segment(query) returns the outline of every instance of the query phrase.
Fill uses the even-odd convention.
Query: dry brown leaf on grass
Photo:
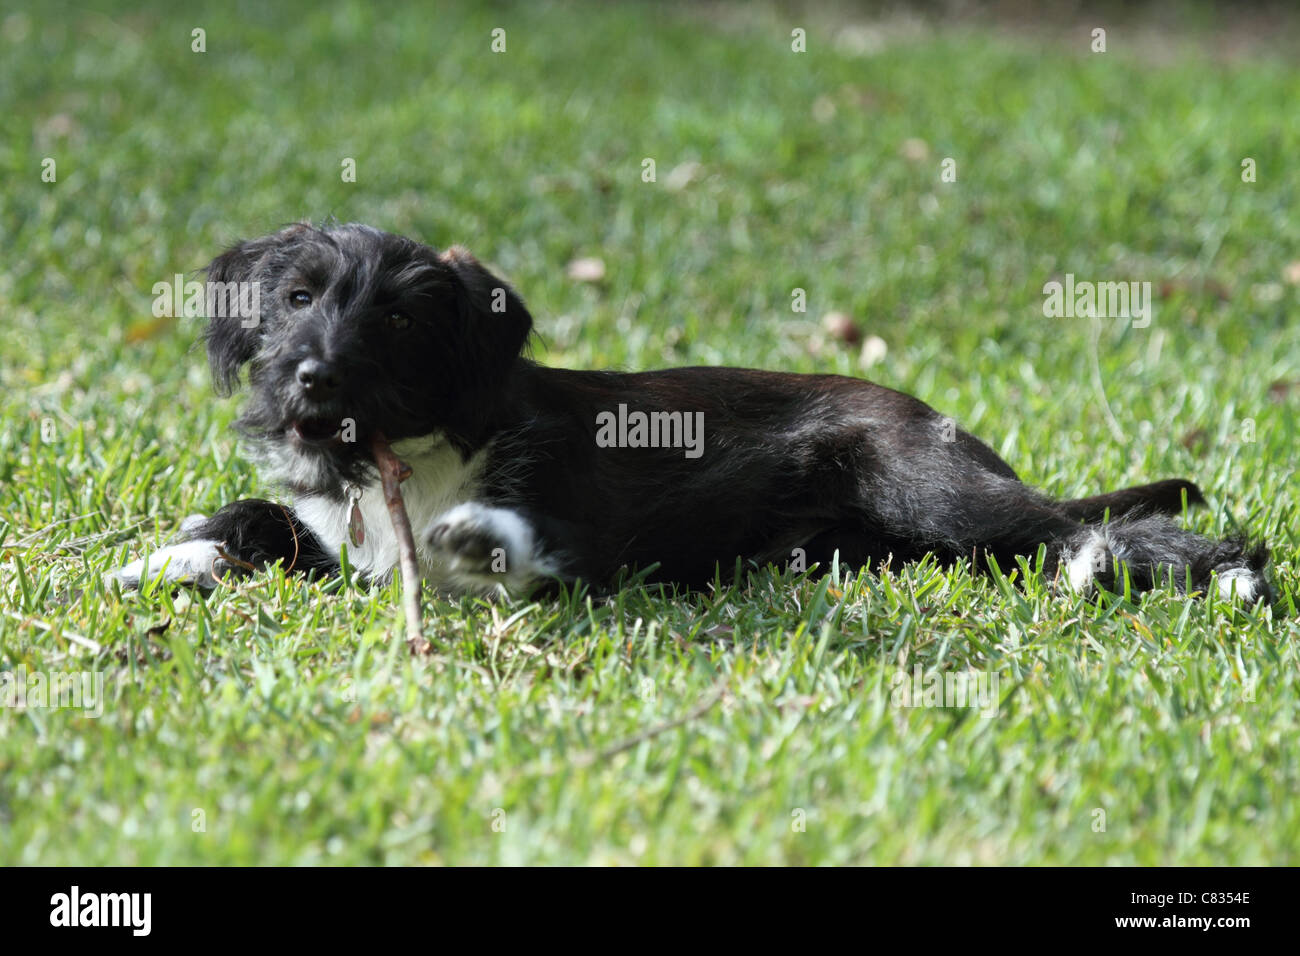
[[[838,311],[830,311],[822,319],[823,327],[828,334],[838,341],[852,345],[861,341],[861,330],[851,316],[844,312]]]

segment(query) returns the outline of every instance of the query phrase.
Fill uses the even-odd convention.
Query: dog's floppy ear
[[[206,267],[209,302],[213,301],[213,288],[218,282],[239,296],[244,306],[255,305],[257,314],[210,314],[205,335],[207,351],[216,391],[224,396],[230,394],[238,384],[240,370],[257,352],[262,331],[261,298],[261,283],[267,276],[268,259],[273,252],[290,244],[310,231],[310,224],[298,223],[266,236],[237,243],[217,257]],[[259,283],[257,295],[252,293],[251,287],[243,284]]]
[[[458,303],[469,350],[479,373],[494,383],[506,372],[520,354],[532,329],[532,319],[522,300],[507,283],[490,272],[462,246],[452,246],[440,255],[440,261],[452,270],[456,282]]]

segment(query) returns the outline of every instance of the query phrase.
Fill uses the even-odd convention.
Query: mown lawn
[[[46,4],[0,16],[0,671],[102,674],[105,712],[0,708],[0,863],[1300,863],[1298,434],[1300,253],[1300,77],[1280,29],[1265,48],[1225,58],[1211,37],[1108,26],[1108,53],[1092,53],[1087,25],[1041,37],[968,24],[840,28],[855,15],[650,6],[424,6],[211,4],[199,15],[149,1],[128,12]],[[1279,604],[1250,610],[1159,593],[1137,600],[1062,596],[1031,568],[1004,568],[1010,579],[921,565],[875,577],[760,570],[714,593],[681,595],[628,586],[607,601],[583,593],[535,603],[425,602],[434,654],[413,659],[403,643],[396,588],[288,580],[275,571],[214,595],[118,595],[103,573],[173,534],[181,516],[267,492],[228,431],[238,403],[212,396],[195,320],[154,320],[151,287],[200,267],[227,243],[297,219],[329,216],[473,249],[517,284],[539,322],[538,358],[574,367],[730,364],[863,375],[922,397],[992,443],[1027,480],[1068,497],[1166,475],[1195,477],[1213,503],[1187,520],[1206,533],[1245,531],[1272,544]],[[1044,317],[1042,286],[1069,273],[1083,279],[1151,281],[1158,300],[1151,324]],[[896,707],[895,673],[996,676],[997,716],[958,707]],[[821,325],[826,312],[844,311],[888,349],[871,367]],[[565,266],[580,256],[604,260],[604,280],[576,282]],[[792,28],[806,28],[808,53],[791,52]],[[193,28],[206,29],[206,53],[191,52]],[[495,27],[506,29],[506,52],[490,51]]]

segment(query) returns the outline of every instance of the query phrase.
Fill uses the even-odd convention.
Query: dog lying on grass
[[[268,475],[288,491],[291,505],[247,499],[185,522],[181,541],[119,570],[117,579],[130,588],[148,576],[212,587],[220,576],[280,562],[295,572],[334,572],[346,541],[350,565],[371,578],[389,576],[399,559],[371,451],[371,437],[385,435],[412,473],[402,489],[424,578],[443,593],[524,593],[559,581],[608,586],[624,566],[652,569],[647,579],[701,586],[745,561],[783,565],[793,559],[872,567],[934,554],[943,562],[995,560],[1003,570],[1045,548],[1045,571],[1073,589],[1121,586],[1125,572],[1134,590],[1148,590],[1167,578],[1181,591],[1270,600],[1264,547],[1190,534],[1168,517],[1204,500],[1191,481],[1168,480],[1078,500],[1054,500],[1026,486],[991,449],[915,398],[856,378],[723,368],[688,368],[638,373],[551,369],[522,357],[533,322],[519,295],[459,247],[444,252],[365,225],[295,226],[232,247],[208,265],[208,283],[257,283],[259,315],[209,318],[206,347],[218,391],[229,395],[247,365],[251,398],[237,426]]]

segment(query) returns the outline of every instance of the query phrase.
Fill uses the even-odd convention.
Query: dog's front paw
[[[511,543],[498,515],[499,510],[469,503],[456,507],[440,516],[429,529],[427,539],[430,550],[449,564],[451,570],[465,574],[484,575],[492,573],[494,560],[502,571]]]
[[[431,555],[454,577],[476,586],[499,585],[512,589],[528,577],[533,564],[534,534],[526,519],[509,509],[492,507],[470,502],[459,505],[436,518],[424,536]]]
[[[112,577],[125,590],[138,590],[143,580],[158,578],[171,584],[196,586],[206,590],[215,589],[219,579],[230,567],[222,556],[219,541],[199,539],[168,546],[150,554],[147,559],[139,559],[113,572]]]

